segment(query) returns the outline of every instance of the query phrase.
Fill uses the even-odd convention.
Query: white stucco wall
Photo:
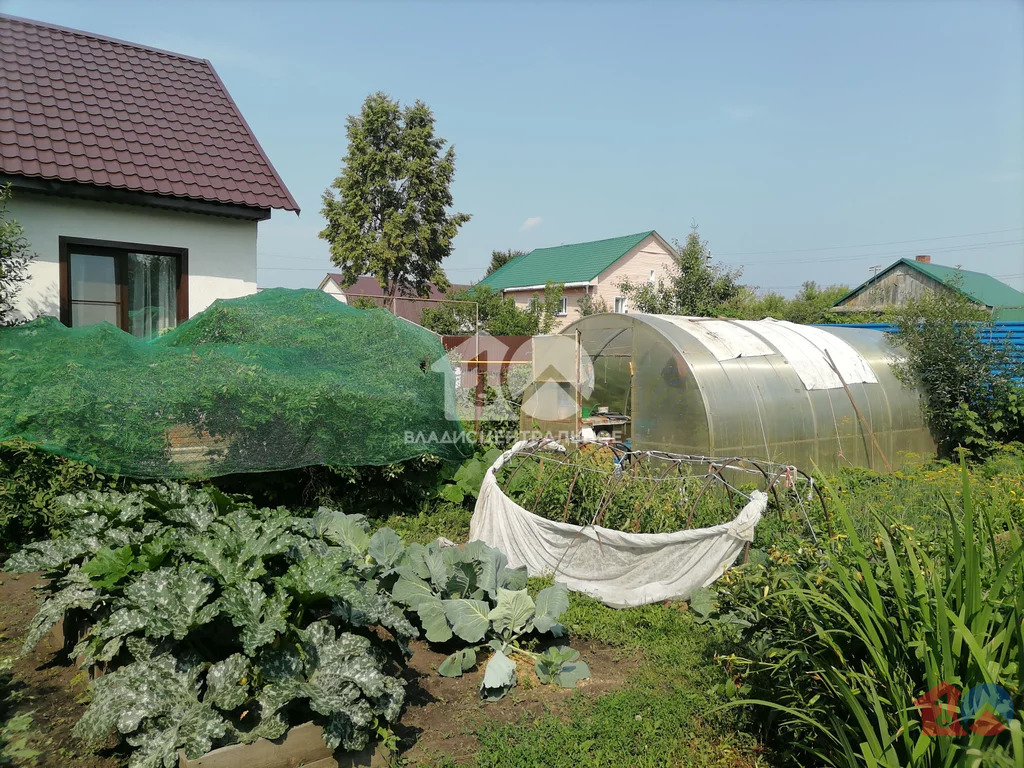
[[[59,316],[59,236],[128,242],[188,249],[189,299],[189,316],[207,308],[216,298],[232,298],[256,293],[257,222],[208,215],[177,212],[137,206],[91,202],[16,191],[8,205],[10,215],[20,223],[37,258],[30,266],[30,275],[17,297],[16,308],[27,319],[45,314]]]
[[[347,304],[347,298],[345,294],[332,279],[327,279],[323,284],[321,288],[324,292]]]

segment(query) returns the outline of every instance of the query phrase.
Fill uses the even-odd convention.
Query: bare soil
[[[67,660],[62,652],[62,643],[53,632],[45,636],[33,653],[18,659],[25,632],[38,606],[33,587],[43,582],[34,575],[0,573],[0,657],[14,658],[13,687],[20,700],[16,705],[17,712],[30,711],[33,717],[31,747],[41,753],[36,764],[41,768],[62,768],[69,765],[78,768],[114,768],[124,763],[119,756],[92,754],[71,733],[72,728],[84,712],[88,702],[87,676]]]
[[[487,721],[528,723],[542,716],[563,713],[574,691],[539,683],[530,664],[519,662],[519,685],[500,702],[482,702],[479,697],[483,662],[459,679],[443,678],[435,671],[445,657],[418,640],[411,645],[413,655],[404,674],[407,685],[406,707],[396,728],[404,758],[410,765],[436,761],[446,756],[461,764],[471,762],[477,746],[473,731]],[[32,653],[19,659],[21,641],[38,606],[33,587],[41,583],[37,576],[0,573],[0,657],[17,658],[13,668],[14,687],[21,699],[17,710],[33,712],[33,747],[41,752],[37,765],[41,768],[118,768],[126,762],[122,751],[91,753],[71,734],[72,729],[87,707],[89,691],[86,676],[64,657],[59,640],[53,633],[44,638]],[[621,687],[639,662],[635,655],[601,644],[575,642],[575,646],[589,666],[593,677],[579,684],[580,694],[595,697]]]

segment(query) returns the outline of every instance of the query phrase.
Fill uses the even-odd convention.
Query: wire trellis
[[[794,500],[815,544],[819,541],[807,509],[815,497],[819,500],[828,534],[832,534],[825,498],[813,477],[796,466],[738,456],[724,457],[672,453],[661,451],[638,451],[612,442],[576,439],[565,441],[543,438],[529,443],[510,460],[516,463],[504,479],[502,491],[507,495],[518,472],[531,460],[555,465],[538,484],[530,511],[535,513],[551,483],[564,467],[570,467],[573,473],[567,491],[562,520],[567,521],[577,482],[583,473],[593,473],[611,477],[587,527],[600,525],[609,506],[625,482],[639,479],[652,485],[650,491],[636,502],[633,513],[638,531],[641,510],[650,503],[661,483],[681,483],[686,480],[704,480],[694,499],[688,501],[684,530],[689,530],[701,499],[716,488],[723,489],[732,504],[735,495],[750,501],[750,495],[736,487],[736,477],[746,475],[772,496],[781,519],[785,498]],[[611,453],[611,467],[589,466],[575,460],[589,452],[592,457],[606,450]],[[647,474],[640,474],[644,466],[650,470]]]

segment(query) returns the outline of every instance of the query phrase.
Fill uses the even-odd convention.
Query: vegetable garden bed
[[[483,674],[478,668],[459,679],[442,677],[436,671],[447,655],[420,640],[410,643],[412,654],[402,675],[407,691],[407,704],[395,729],[403,759],[411,765],[432,764],[443,756],[452,756],[460,763],[471,761],[479,745],[474,730],[485,724],[515,723],[565,711],[575,693],[593,699],[621,688],[638,667],[637,654],[591,640],[574,644],[590,664],[592,677],[574,690],[539,684],[528,667],[520,667],[521,684],[514,695],[497,702],[481,702],[478,692]],[[86,676],[59,654],[63,643],[62,629],[53,629],[32,653],[15,663],[16,686],[26,698],[26,707],[32,710],[32,745],[40,752],[37,768],[118,768],[125,763],[123,752],[104,750],[89,753],[72,734],[72,728],[87,707]],[[0,657],[16,656],[37,604],[33,587],[41,583],[39,576],[0,573]],[[221,764],[205,761],[223,756],[246,755],[239,768],[264,768],[263,753],[243,752],[235,746],[217,749],[183,765],[221,768]],[[321,751],[319,760],[332,759],[344,767],[347,760],[371,760],[370,766],[387,764],[383,749],[349,755]],[[298,753],[274,753],[275,766],[297,766]],[[320,763],[310,761],[315,749],[306,752],[306,768]]]

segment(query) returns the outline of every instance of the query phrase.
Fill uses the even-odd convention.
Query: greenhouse
[[[629,445],[634,450],[657,450],[691,455],[759,457],[808,469],[859,465],[886,472],[934,453],[935,445],[924,420],[918,391],[901,383],[893,373],[892,362],[899,354],[879,331],[852,328],[808,326],[773,320],[748,321],[637,314],[599,314],[580,319],[555,336],[535,338],[534,380],[524,397],[522,424],[524,430],[560,434],[590,433]]]

